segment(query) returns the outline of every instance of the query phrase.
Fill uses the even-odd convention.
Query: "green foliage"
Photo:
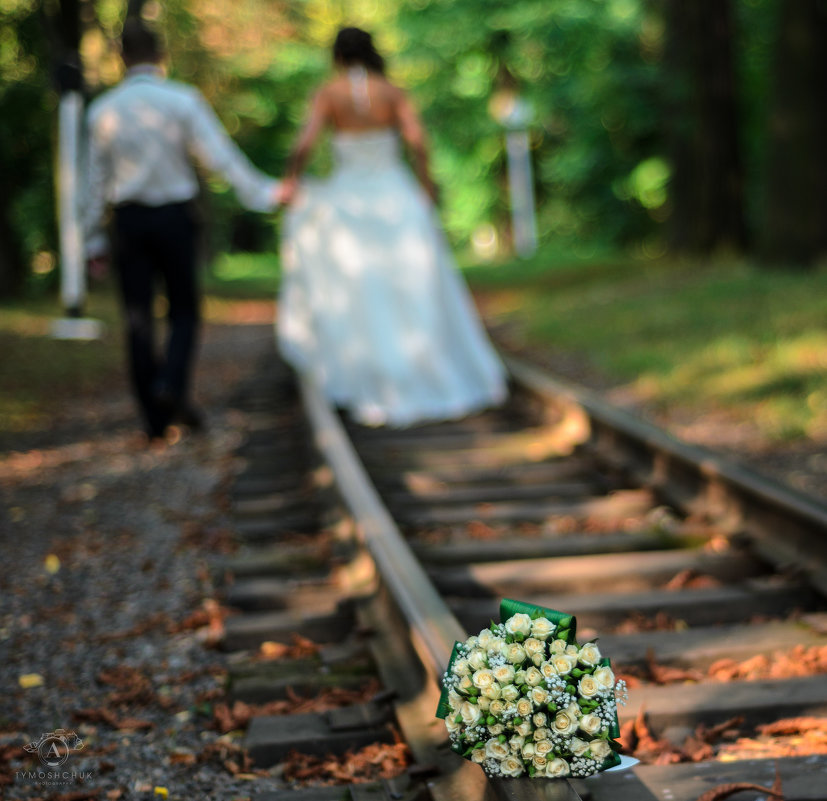
[[[52,138],[55,98],[50,89],[46,42],[43,37],[37,4],[28,0],[5,0],[0,5],[0,114],[5,122],[0,128],[0,185],[4,196],[0,204],[0,213],[4,214],[14,236],[12,258],[27,262],[39,250],[54,250],[56,242],[56,234],[52,174]]]
[[[642,162],[659,153],[658,61],[662,26],[655,12],[637,0],[547,2],[530,0],[504,5],[496,0],[411,0],[402,6],[398,25],[405,33],[405,49],[400,57],[432,129],[438,154],[437,175],[445,186],[447,226],[457,238],[466,238],[478,224],[506,219],[505,162],[502,130],[495,119],[498,101],[507,100],[506,93],[518,93],[533,107],[532,148],[535,163],[539,230],[545,239],[578,237],[603,242],[632,241],[653,229],[652,219],[634,193],[620,189]]]
[[[669,214],[670,172],[663,140],[668,102],[681,88],[666,84],[663,69],[665,33],[662,4],[653,0],[391,0],[302,0],[170,0],[146,5],[166,37],[172,76],[198,84],[249,158],[265,172],[280,175],[313,91],[330,72],[330,46],[338,26],[355,23],[371,30],[388,61],[390,77],[411,92],[429,127],[434,174],[443,191],[442,219],[453,242],[467,248],[482,231],[497,231],[500,250],[507,249],[510,228],[503,126],[497,120],[515,94],[526,100],[533,112],[530,129],[539,233],[544,242],[576,244],[583,256],[605,247],[644,242],[649,252],[657,252],[660,227]],[[27,261],[40,251],[56,250],[52,179],[56,96],[50,85],[50,52],[34,0],[1,0],[0,5],[0,113],[16,123],[0,129],[0,169],[11,207],[1,214],[11,222]],[[738,25],[737,54],[751,219],[756,226],[761,207],[766,141],[764,134],[770,58],[780,0],[734,0]],[[84,27],[82,51],[90,95],[107,88],[119,78],[114,44],[127,6],[123,0],[82,0]],[[245,248],[276,249],[278,229],[269,218],[242,212],[228,187],[209,180],[211,252]],[[321,147],[309,169],[322,173],[330,167],[329,154]]]
[[[718,261],[705,263],[620,258],[569,262],[559,256],[545,272],[540,258],[526,276],[521,262],[475,269],[469,273],[474,285],[492,295],[487,306],[525,342],[576,355],[648,403],[672,408],[706,406],[752,418],[769,438],[817,437],[827,430],[827,327],[823,313],[823,298],[827,288],[827,270],[804,275],[793,272],[766,273],[748,263]]]

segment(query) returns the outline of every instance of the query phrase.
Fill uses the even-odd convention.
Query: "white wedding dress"
[[[282,281],[277,319],[277,335],[282,354],[298,371],[308,373],[318,382],[326,396],[362,424],[404,427],[420,422],[457,418],[503,401],[506,395],[505,369],[488,340],[467,289],[455,266],[432,204],[402,159],[397,133],[389,128],[362,132],[334,133],[333,146],[336,166],[327,181],[305,181],[285,217],[282,244]]]

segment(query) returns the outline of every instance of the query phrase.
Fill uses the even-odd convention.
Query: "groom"
[[[199,191],[191,153],[206,167],[222,175],[233,187],[242,204],[253,211],[272,212],[280,202],[281,183],[257,171],[228,136],[211,107],[195,87],[165,79],[161,65],[163,53],[157,35],[136,18],[125,22],[121,40],[121,54],[126,70],[124,81],[95,100],[88,110],[88,195],[84,218],[87,259],[90,269],[101,269],[108,262],[110,249],[103,231],[106,207],[113,208],[114,256],[125,315],[131,383],[149,440],[163,437],[167,425],[177,421],[198,429],[203,422],[189,399],[191,369],[195,351],[199,320],[199,294],[197,284],[197,249],[198,229],[192,203]],[[162,279],[168,303],[168,337],[162,359],[155,353],[153,307],[156,281]]]

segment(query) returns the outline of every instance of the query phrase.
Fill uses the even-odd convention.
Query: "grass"
[[[482,297],[494,323],[506,323],[524,343],[573,354],[617,384],[628,385],[639,398],[662,408],[724,409],[739,418],[753,420],[770,440],[787,441],[827,438],[827,317],[823,312],[827,288],[827,269],[804,272],[761,270],[745,262],[718,260],[702,263],[665,259],[653,261],[609,254],[579,259],[560,252],[543,251],[530,260],[465,267],[465,275]],[[115,375],[123,376],[120,313],[111,290],[92,293],[86,313],[107,323],[107,334],[100,342],[58,342],[49,337],[49,324],[61,314],[56,300],[43,298],[0,305],[0,436],[47,427],[56,402],[84,390],[103,387]],[[277,291],[279,268],[275,254],[235,254],[221,256],[205,283],[207,317],[219,321],[229,305],[237,310],[240,299],[272,299]]]
[[[120,372],[122,364],[119,317],[116,304],[111,294],[97,294],[90,297],[85,314],[104,323],[104,335],[100,340],[88,341],[55,340],[51,335],[51,324],[61,316],[61,309],[56,300],[42,296],[32,300],[8,301],[0,305],[0,386],[0,447],[4,447],[15,434],[48,430],[61,409],[63,399],[80,396],[103,387],[105,383]]]
[[[804,272],[763,270],[744,262],[719,260],[702,263],[671,260],[648,261],[628,258],[605,258],[581,262],[559,258],[542,267],[542,254],[526,264],[516,262],[475,268],[467,272],[474,287],[487,294],[495,320],[509,323],[525,343],[578,354],[613,381],[630,385],[639,397],[664,408],[677,405],[723,409],[754,420],[771,441],[827,437],[827,318],[824,313],[824,298],[827,293],[827,270]]]

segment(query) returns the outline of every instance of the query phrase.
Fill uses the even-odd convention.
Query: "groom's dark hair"
[[[339,31],[334,42],[333,51],[334,60],[345,66],[361,65],[370,70],[383,74],[385,68],[384,59],[375,48],[370,34],[361,29],[353,27],[346,27]]]
[[[124,61],[127,66],[144,63],[156,63],[162,59],[162,49],[158,35],[138,18],[130,18],[125,21],[121,37],[121,54]]]

